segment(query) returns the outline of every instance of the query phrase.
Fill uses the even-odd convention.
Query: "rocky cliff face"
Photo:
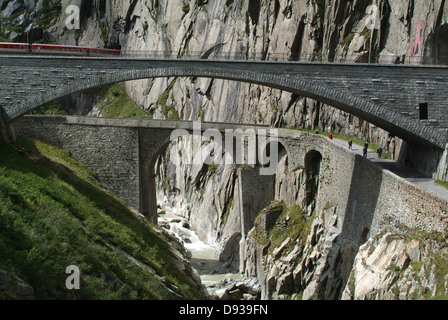
[[[405,0],[356,0],[352,1],[330,0],[293,1],[289,0],[194,0],[70,1],[81,8],[81,30],[66,30],[64,13],[69,1],[45,0],[15,1],[2,0],[3,20],[2,35],[11,39],[26,41],[26,30],[29,37],[59,43],[120,48],[130,54],[138,52],[158,53],[200,57],[241,56],[248,58],[259,57],[271,59],[277,57],[288,60],[366,62],[386,61],[392,63],[448,63],[448,3],[444,0],[427,1]],[[352,261],[359,248],[329,246],[338,234],[337,224],[314,217],[309,237],[303,248],[290,250],[287,256],[272,253],[268,255],[253,238],[241,243],[241,228],[239,220],[238,174],[236,166],[175,165],[177,159],[189,157],[207,144],[190,138],[173,142],[161,156],[157,165],[160,204],[179,207],[203,240],[220,248],[222,259],[244,269],[249,275],[260,274],[265,296],[269,298],[295,297],[312,298],[380,298],[386,295],[404,297],[402,293],[394,294],[392,288],[398,281],[385,281],[373,291],[352,289],[365,278],[361,266],[375,246],[396,252],[406,250],[407,244],[378,239],[370,241],[360,249],[353,272],[351,263],[343,264],[339,259]],[[398,158],[402,142],[378,128],[322,103],[285,92],[256,85],[215,79],[187,78],[159,78],[126,83],[127,92],[140,107],[155,118],[160,118],[264,124],[280,127],[296,127],[346,133],[377,143]],[[276,199],[283,199],[288,206],[296,204],[307,206],[303,187],[306,183],[303,170],[286,171],[286,156],[281,161],[276,177]],[[366,9],[378,2],[379,29],[371,31],[367,27],[375,13]],[[388,261],[374,270],[383,277]],[[240,245],[245,246],[247,255],[240,258],[237,253]],[[398,260],[397,265],[402,270],[406,264]],[[6,25],[16,25],[23,28],[11,28]]]

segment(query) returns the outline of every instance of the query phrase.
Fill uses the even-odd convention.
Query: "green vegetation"
[[[101,87],[97,91],[102,102],[100,103],[99,108],[101,112],[104,117],[121,118],[150,118],[149,114],[146,114],[144,110],[140,109],[136,103],[129,97],[126,91],[124,83],[119,83],[117,84],[112,84]]]
[[[142,26],[145,32],[148,30],[149,25],[147,21],[143,21],[145,22],[142,22]]]
[[[16,19],[20,16],[26,12],[26,10],[19,10],[7,18],[2,20],[1,22],[0,35],[0,42],[21,42],[20,37],[16,37],[14,41],[10,39],[9,39],[7,35],[10,35],[11,32],[15,32],[19,34],[23,33],[25,29],[24,28],[23,26],[18,26],[16,22]]]
[[[93,100],[100,101],[98,106],[101,111],[101,113],[104,117],[117,118],[150,118],[152,117],[139,107],[127,94],[124,83],[116,83],[90,89],[83,91],[83,93],[89,95]],[[34,110],[32,114],[63,115],[67,115],[69,114],[66,108],[59,101],[55,100],[40,107]]]
[[[447,287],[447,280],[446,278],[448,274],[448,255],[446,252],[442,252],[438,251],[440,252],[435,253],[430,262],[434,265],[434,273],[437,285],[435,295],[434,297],[430,296],[426,298],[436,300],[448,300],[448,294],[446,289]]]
[[[33,114],[56,115],[67,115],[69,114],[67,110],[63,104],[56,100],[53,101],[48,103],[36,109],[31,112]]]
[[[215,174],[217,169],[217,165],[214,163],[210,163],[212,164],[208,165],[208,171],[209,171],[211,175]]]
[[[342,41],[342,45],[346,51],[349,47],[354,38],[354,33],[349,33]]]
[[[119,199],[105,190],[95,178],[94,174],[69,156],[67,152],[36,140],[20,138],[17,145],[11,145],[0,141],[0,268],[18,276],[33,287],[37,299],[64,299],[68,297],[79,299],[175,299],[173,291],[168,289],[167,283],[174,284],[192,299],[201,298],[201,292],[186,274],[191,274],[191,270],[180,271],[173,260],[172,245],[182,250],[176,243],[171,244],[147,222],[138,217]],[[68,276],[65,272],[68,265],[77,265],[81,272],[81,290],[68,291],[65,287],[65,281]]]
[[[184,14],[188,14],[190,10],[190,6],[188,0],[185,1],[187,2],[182,1],[182,10]]]
[[[173,103],[172,102],[169,106],[167,103],[171,93],[171,99],[173,102],[174,98],[171,92],[176,82],[176,80],[173,80],[169,85],[167,89],[162,94],[157,101],[156,105],[161,107],[161,111],[165,118],[165,119],[170,120],[180,120],[180,117]]]
[[[15,32],[21,34],[19,33],[23,33],[25,29],[23,28],[25,27],[19,26],[8,26],[7,29],[7,31]]]
[[[412,281],[417,285],[408,288],[409,298],[415,300],[448,300],[448,284],[447,280],[448,270],[448,254],[446,250],[448,246],[447,237],[447,233],[433,232],[428,232],[417,229],[411,229],[405,234],[392,234],[388,235],[389,241],[395,239],[404,240],[406,244],[414,240],[419,241],[419,248],[421,255],[418,260],[409,261],[409,264],[405,264],[400,267],[393,260],[387,269],[393,273],[390,277],[397,280],[394,284],[397,288],[392,288],[392,292],[398,296],[400,290],[398,282],[399,278],[404,277],[408,283]],[[375,236],[375,240],[384,237],[385,231],[384,231]],[[374,246],[369,249],[369,256],[374,252],[375,248]],[[409,258],[409,253],[405,251],[405,255]],[[354,288],[354,281],[351,286]],[[436,288],[433,293],[433,286]],[[350,279],[351,283],[355,279]],[[410,290],[414,291],[411,294]]]
[[[288,208],[283,201],[275,200],[270,203],[270,205],[261,211],[255,220],[255,231],[252,235],[260,244],[269,245],[269,251],[272,253],[276,247],[277,249],[289,236],[290,240],[289,243],[283,248],[282,255],[286,255],[298,244],[304,248],[306,241],[311,229],[311,224],[314,217],[314,213],[311,217],[307,217],[303,209],[296,205]],[[273,223],[268,226],[268,230],[262,230],[260,223],[263,215],[271,215],[278,216]]]
[[[110,29],[107,23],[108,22],[103,23],[100,21],[99,20],[100,31],[101,29],[101,34],[100,36],[106,46],[107,42],[108,44],[109,38],[109,29]]]
[[[364,29],[361,33],[360,35],[364,37],[366,41],[370,41],[370,38],[372,34],[372,31],[370,29],[366,28],[364,28]]]
[[[439,185],[448,189],[448,181],[435,180],[437,181],[435,182]]]
[[[200,121],[204,121],[205,113],[204,109],[201,107],[200,107],[198,111],[198,116],[200,120]]]
[[[62,10],[62,6],[61,3],[53,3],[52,1],[48,0],[44,0],[42,8],[36,13],[38,17],[36,21],[39,26],[44,27],[47,29],[54,25],[54,24],[61,15]]]
[[[320,50],[316,53],[316,61],[321,61],[319,62],[323,61],[323,54],[322,49]]]
[[[140,109],[136,103],[129,97],[126,91],[124,83],[115,83],[87,90],[85,93],[100,101],[99,108],[101,110],[101,114],[105,117],[116,118],[151,118],[144,110]]]

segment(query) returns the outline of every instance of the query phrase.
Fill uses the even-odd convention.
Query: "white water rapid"
[[[219,261],[218,254],[215,248],[201,241],[197,235],[190,227],[187,219],[177,214],[175,208],[165,207],[159,213],[158,224],[177,237],[187,250],[191,252],[191,256],[190,261],[192,265],[198,272],[201,278],[202,283],[206,288],[210,295],[214,295],[215,291],[230,283],[243,280],[245,277],[232,268]]]

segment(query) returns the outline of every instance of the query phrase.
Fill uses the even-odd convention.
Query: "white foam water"
[[[208,290],[211,295],[214,291],[214,288],[220,284],[224,280],[235,280],[244,279],[243,275],[228,267],[219,261],[219,257],[216,248],[201,241],[196,233],[188,227],[187,219],[181,216],[177,210],[169,207],[163,208],[164,213],[160,212],[158,221],[160,226],[161,225],[169,226],[169,232],[176,236],[183,244],[185,248],[191,252],[192,256],[190,260],[191,264],[198,272],[201,278],[202,283]]]

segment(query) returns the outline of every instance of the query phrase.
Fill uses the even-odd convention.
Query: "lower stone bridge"
[[[288,151],[290,167],[304,164],[304,155],[301,151],[314,147],[299,148],[296,142],[292,143],[284,141],[278,135],[278,130],[262,126],[184,121],[97,118],[70,116],[25,116],[18,119],[13,125],[15,134],[37,138],[67,150],[78,160],[96,173],[102,183],[131,206],[137,209],[153,223],[156,223],[157,215],[155,167],[158,156],[166,149],[167,145],[183,136],[193,135],[203,146],[192,158],[184,160],[201,168],[212,163],[236,165],[248,164],[259,167],[260,182],[264,177],[272,176],[275,172],[278,161],[279,149]]]
[[[381,231],[399,232],[418,229],[430,232],[445,232],[448,221],[448,201],[413,185],[321,135],[311,134],[295,130],[279,129],[271,131],[268,127],[219,123],[201,123],[201,129],[195,122],[156,120],[92,118],[70,116],[24,116],[13,123],[16,134],[36,138],[66,149],[75,158],[96,173],[102,183],[131,206],[140,211],[151,222],[157,224],[155,164],[159,155],[172,140],[187,134],[201,134],[202,138],[215,141],[219,133],[226,138],[226,133],[241,131],[249,137],[243,142],[246,147],[244,158],[250,158],[251,132],[255,132],[255,140],[264,142],[255,146],[263,151],[263,144],[278,142],[278,154],[287,153],[289,171],[303,170],[312,177],[317,177],[315,208],[316,212],[322,213],[325,223],[332,227],[342,230],[341,237],[360,243]],[[236,231],[244,236],[252,228],[256,214],[275,197],[274,186],[275,176],[272,171],[265,172],[255,166],[251,169],[238,168],[241,188],[239,193],[241,230]],[[227,139],[234,139],[235,135],[228,134]],[[203,161],[211,154],[209,149]],[[270,155],[271,162],[277,160]]]

